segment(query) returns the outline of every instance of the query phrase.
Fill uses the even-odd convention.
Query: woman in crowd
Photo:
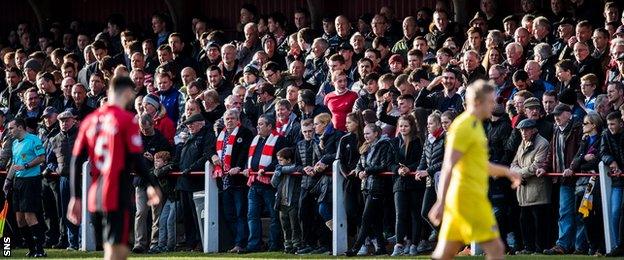
[[[605,250],[602,219],[602,207],[599,186],[599,179],[595,176],[592,177],[580,177],[576,183],[576,192],[584,193],[579,210],[583,218],[583,222],[586,230],[586,238],[589,244],[589,255],[601,256],[605,254]],[[600,156],[601,131],[603,121],[599,114],[595,112],[590,112],[583,118],[583,137],[577,153],[572,162],[570,169],[565,169],[564,174],[574,172],[585,172],[598,173],[598,165],[601,159]],[[587,206],[591,203],[591,207]]]
[[[386,137],[382,137],[380,127],[374,124],[367,124],[364,130],[364,136],[365,142],[360,148],[360,152],[361,156],[356,168],[357,175],[362,181],[362,190],[365,200],[364,210],[362,214],[361,224],[354,244],[352,248],[346,252],[346,256],[355,256],[369,234],[378,240],[379,246],[375,251],[375,255],[386,255],[385,243],[385,239],[383,235],[383,177],[379,174],[390,170],[395,160],[394,149],[390,141]]]
[[[420,208],[412,205],[422,205],[425,188],[425,183],[424,179],[416,180],[410,173],[417,170],[422,152],[422,142],[419,136],[416,120],[412,115],[402,115],[398,121],[398,132],[397,137],[393,138],[392,142],[396,155],[396,163],[393,167],[394,177],[393,191],[396,216],[395,234],[397,239],[392,256],[397,256],[405,254],[413,255],[417,255],[417,244],[412,244],[420,240],[421,234],[421,229],[424,222],[420,214]]]
[[[321,157],[320,161],[315,164],[314,171],[318,174],[322,174],[319,182],[318,211],[329,230],[325,230],[321,231],[321,237],[328,240],[328,242],[331,241],[331,235],[328,231],[332,229],[332,188],[332,176],[324,174],[329,170],[331,170],[332,164],[336,157],[336,153],[338,148],[338,143],[343,133],[340,131],[335,129],[331,122],[332,116],[327,113],[321,113],[314,118],[314,127],[316,135],[319,136],[320,141],[319,145]],[[329,247],[326,251],[330,251]]]
[[[442,126],[440,114],[434,113],[427,118],[427,126],[428,136],[424,143],[423,152],[415,177],[416,180],[426,179],[426,186],[423,205],[422,203],[421,215],[428,223],[432,231],[428,239],[420,241],[418,248],[419,253],[426,252],[433,250],[433,244],[437,239],[437,235],[436,226],[431,223],[427,216],[437,197],[436,186],[437,181],[433,181],[437,178],[441,169],[444,155],[445,130]]]
[[[359,148],[364,142],[363,131],[364,123],[361,114],[357,112],[352,112],[347,115],[346,122],[347,134],[340,138],[338,150],[336,154],[336,158],[339,162],[340,172],[345,178],[344,187],[344,199],[347,218],[348,235],[355,235],[359,221],[359,217],[361,213],[361,204],[362,199],[360,189],[361,182],[356,173],[355,168],[359,159]]]

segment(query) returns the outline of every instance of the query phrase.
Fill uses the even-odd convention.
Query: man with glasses
[[[260,116],[260,115],[265,114],[275,117],[275,105],[276,101],[275,88],[269,83],[265,82],[258,87],[254,92],[253,88],[248,89],[243,107],[243,111],[252,121],[255,124]]]
[[[270,61],[263,65],[263,74],[266,81],[270,83],[273,87],[275,91],[275,97],[285,98],[286,96],[287,87],[293,82],[283,75],[282,76],[282,71],[279,65],[275,62]]]
[[[495,91],[498,98],[505,102],[510,99],[513,88],[510,83],[507,79],[507,72],[505,67],[499,64],[496,64],[490,68],[488,75],[489,79],[493,81],[495,86]]]

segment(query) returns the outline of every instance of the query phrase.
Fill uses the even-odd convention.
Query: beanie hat
[[[143,102],[145,102],[153,106],[158,110],[160,109],[160,98],[157,96],[153,94],[148,94],[143,98]]]

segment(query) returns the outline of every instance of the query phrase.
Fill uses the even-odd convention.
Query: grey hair
[[[534,47],[534,51],[535,55],[539,55],[543,61],[544,60],[549,58],[552,56],[553,56],[552,50],[552,46],[550,44],[546,43],[539,43]]]

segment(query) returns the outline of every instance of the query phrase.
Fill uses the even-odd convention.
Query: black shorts
[[[133,222],[130,213],[129,209],[123,209],[113,212],[100,212],[92,213],[92,222],[97,236],[101,237],[102,243],[114,245],[128,245]]]
[[[42,212],[42,176],[36,176],[34,177],[15,177],[13,185],[13,197],[12,195],[13,210],[16,212],[28,212],[37,213]]]

